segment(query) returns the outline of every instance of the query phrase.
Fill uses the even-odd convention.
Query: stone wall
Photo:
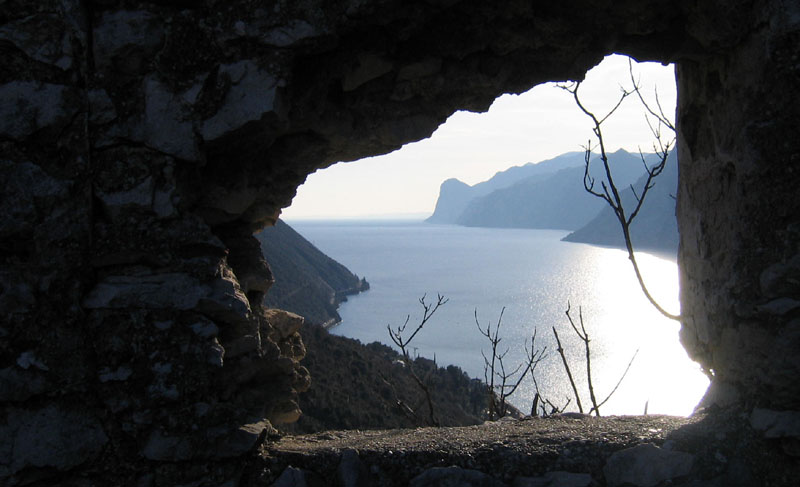
[[[679,94],[679,150],[680,180],[678,203],[682,313],[684,317],[681,339],[690,354],[713,375],[712,387],[704,403],[728,404],[740,400],[748,406],[800,410],[800,326],[800,204],[800,154],[795,144],[800,107],[793,99],[800,90],[800,6],[791,2],[762,2],[748,14],[753,29],[730,49],[715,49],[702,59],[682,60],[678,65]],[[721,29],[738,30],[735,26],[722,24]]]
[[[501,93],[523,91],[540,82],[579,78],[608,52],[624,52],[644,59],[679,62],[681,167],[680,210],[684,340],[695,359],[751,402],[774,408],[796,407],[797,269],[796,151],[788,144],[796,119],[798,14],[788,1],[710,2],[677,8],[670,1],[558,2],[451,0],[226,1],[46,0],[35,2],[0,1],[0,259],[0,484],[51,485],[53,478],[142,485],[172,485],[200,478],[209,486],[238,478],[247,463],[242,460],[269,430],[269,422],[292,421],[299,413],[293,398],[308,386],[297,317],[258,306],[273,279],[251,232],[274,222],[309,172],[334,163],[382,153],[427,136],[456,109],[484,110]]]

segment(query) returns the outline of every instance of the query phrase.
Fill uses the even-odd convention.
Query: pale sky
[[[433,212],[441,183],[448,178],[456,178],[468,184],[478,183],[509,167],[548,159],[567,152],[581,150],[592,135],[590,120],[579,110],[570,94],[548,82],[520,95],[501,95],[486,113],[456,112],[427,139],[406,145],[393,153],[340,164],[313,173],[299,189],[291,207],[283,210],[283,219],[384,217],[413,216],[424,218]],[[598,115],[607,112],[617,101],[621,85],[630,86],[627,57],[613,55],[588,72],[579,92],[584,105]],[[631,95],[603,128],[607,149],[652,152],[653,139],[644,117],[644,111],[637,97]],[[664,111],[672,118],[675,110],[676,90],[674,67],[653,63],[634,64],[634,70],[641,81],[643,95],[653,101],[655,88]]]

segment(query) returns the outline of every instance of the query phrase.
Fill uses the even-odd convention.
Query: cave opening
[[[593,131],[569,94],[550,82],[519,95],[501,95],[486,113],[457,112],[428,139],[407,145],[390,154],[332,166],[311,175],[282,217],[318,248],[370,282],[371,290],[351,298],[340,307],[342,323],[331,327],[332,334],[391,345],[386,324],[400,324],[407,315],[419,320],[417,298],[442,293],[453,300],[417,340],[413,353],[438,359],[441,365],[457,364],[472,377],[484,379],[481,351],[484,347],[472,314],[479,311],[479,321],[494,320],[503,308],[512,359],[522,361],[521,345],[536,327],[540,344],[552,353],[555,347],[549,326],[568,326],[563,313],[569,303],[584,310],[592,333],[598,335],[592,351],[599,383],[609,391],[635,350],[645,345],[630,374],[603,414],[690,414],[709,384],[698,365],[690,360],[678,340],[678,324],[659,316],[644,300],[623,253],[607,244],[603,247],[561,242],[578,220],[525,223],[496,213],[491,221],[459,221],[449,214],[437,220],[447,183],[439,184],[456,177],[465,188],[479,187],[484,180],[507,178],[491,190],[501,193],[531,177],[537,182],[519,194],[556,184],[561,179],[517,174],[541,160],[570,175],[572,187],[558,188],[552,206],[573,198],[567,206],[593,205],[582,218],[590,221],[602,207],[581,192],[583,147]],[[631,83],[631,74],[642,83],[642,93],[674,118],[676,87],[673,66],[636,62],[630,72],[626,56],[612,55],[587,74],[584,84],[588,105],[603,113],[614,107],[622,86]],[[672,187],[659,194],[669,211],[646,217],[663,245],[644,245],[642,260],[652,289],[677,310],[677,227],[673,218],[678,169],[674,167],[671,182],[657,182]],[[638,161],[638,152],[653,152],[653,134],[639,100],[628,99],[606,125],[607,153]],[[545,385],[560,402],[570,395],[562,367],[551,357],[544,368]],[[535,271],[545,263],[526,259],[526,253],[543,253],[554,242],[571,250],[554,258],[561,267]],[[532,383],[522,387],[510,401],[522,411],[529,410],[535,389]],[[282,301],[281,276],[277,270],[274,305],[301,313],[302,305]],[[575,367],[582,367],[580,344],[573,335],[568,338]],[[514,201],[492,211],[530,212]],[[521,269],[529,274],[550,272],[554,275],[527,280],[513,271]],[[476,272],[484,282],[468,289],[453,283],[473,280]],[[494,253],[509,257],[503,261],[476,257]],[[486,279],[487,268],[509,277]],[[452,332],[468,339],[446,339]],[[472,200],[488,198],[488,191]]]

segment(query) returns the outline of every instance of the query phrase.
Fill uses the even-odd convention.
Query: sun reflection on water
[[[647,402],[649,413],[689,415],[709,384],[707,378],[687,356],[678,339],[679,324],[662,316],[644,297],[624,251],[561,241],[564,231],[509,229],[486,229],[450,226],[413,225],[403,226],[349,226],[345,232],[339,227],[304,227],[304,234],[312,234],[329,254],[370,281],[371,291],[351,297],[339,309],[344,322],[330,331],[366,342],[379,341],[390,345],[385,324],[396,324],[410,314],[412,322],[419,319],[416,302],[423,293],[445,295],[451,300],[413,341],[421,356],[436,357],[440,365],[457,364],[471,377],[484,378],[484,363],[479,351],[488,345],[475,327],[475,309],[483,326],[495,321],[503,308],[503,347],[509,347],[506,365],[516,366],[526,357],[521,347],[536,329],[538,348],[546,346],[550,356],[535,370],[541,393],[560,406],[573,394],[556,349],[551,327],[557,327],[586,409],[588,402],[583,344],[570,328],[564,312],[569,301],[575,317],[581,308],[591,340],[593,383],[599,401],[614,388],[635,351],[640,350],[628,374],[612,398],[601,409],[601,414],[643,414]],[[666,310],[679,311],[677,265],[674,259],[638,252],[637,256],[650,292]],[[509,401],[525,413],[530,412],[535,389],[531,381],[526,380]],[[574,398],[569,409],[576,410]]]
[[[628,373],[616,392],[600,410],[604,414],[641,414],[646,410],[652,414],[689,415],[710,383],[699,366],[690,360],[678,339],[680,324],[661,315],[649,302],[643,294],[625,252],[613,249],[595,248],[591,257],[587,257],[590,267],[577,265],[581,272],[564,284],[571,298],[572,313],[577,325],[580,311],[591,340],[593,382],[598,401],[602,401],[616,385],[634,354],[638,352]],[[677,264],[673,261],[644,253],[637,253],[637,260],[650,293],[662,307],[672,312],[679,312]],[[586,410],[590,407],[585,377],[585,364],[582,342],[577,338],[565,318],[556,326],[561,337]],[[551,399],[560,404],[573,395],[559,359],[551,359],[543,374],[557,379],[545,382]],[[511,402],[527,413],[535,392],[531,386],[520,392]],[[591,308],[581,307],[582,293],[595,293]],[[553,346],[550,354],[556,355]],[[575,410],[573,398],[571,409]]]

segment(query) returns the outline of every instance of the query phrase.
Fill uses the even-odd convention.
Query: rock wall
[[[798,410],[800,405],[800,321],[800,198],[796,197],[800,186],[800,154],[793,143],[800,118],[800,106],[793,99],[800,90],[800,6],[791,2],[758,2],[751,10],[741,11],[753,28],[728,49],[717,48],[701,59],[683,60],[678,65],[679,94],[679,143],[680,183],[678,201],[682,314],[684,318],[681,339],[691,356],[709,371],[714,381],[704,403],[721,405],[742,401],[748,406]],[[733,24],[719,23],[732,33],[722,37],[738,38],[742,31]]]
[[[550,2],[461,0],[216,1],[58,0],[0,2],[0,232],[0,484],[51,485],[52,481],[171,486],[200,479],[202,485],[234,484],[248,464],[243,460],[276,422],[293,420],[299,413],[293,398],[308,386],[296,316],[258,306],[273,278],[251,232],[272,223],[307,175],[319,167],[389,151],[428,135],[456,109],[484,110],[499,93],[521,92],[540,82],[579,78],[608,52],[624,52],[645,60],[678,61],[680,82],[682,281],[687,349],[716,376],[764,406],[780,408],[797,406],[796,363],[797,242],[796,151],[786,144],[796,117],[798,13],[790,1],[712,2],[676,7],[669,1]]]

